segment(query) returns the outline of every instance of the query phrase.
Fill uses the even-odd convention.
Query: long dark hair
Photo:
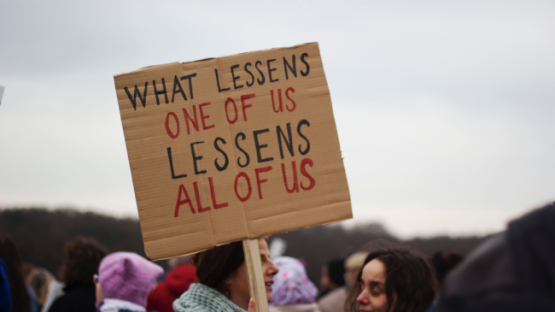
[[[0,237],[0,257],[5,263],[7,270],[7,277],[9,282],[12,304],[12,309],[9,311],[16,312],[26,312],[30,311],[31,303],[31,298],[27,290],[23,274],[23,263],[18,249],[15,243],[9,237]]]
[[[199,283],[216,289],[227,297],[230,297],[229,286],[224,281],[245,262],[243,250],[243,246],[241,241],[229,244],[217,247],[213,249],[196,254],[192,257],[192,262],[195,267]]]
[[[362,270],[366,264],[375,259],[380,260],[384,265],[386,269],[386,274],[385,289],[389,307],[387,312],[422,312],[431,305],[435,297],[435,293],[437,289],[437,282],[434,270],[426,258],[408,250],[407,248],[396,247],[381,249],[370,253],[365,260],[363,266],[357,276],[357,281],[351,289],[346,302],[345,307],[345,312],[353,312],[358,311],[358,308],[356,299],[360,294],[362,290],[361,284]]]
[[[79,236],[72,241],[66,244],[65,259],[60,272],[60,279],[66,286],[83,285],[93,285],[93,276],[98,273],[98,268],[102,259],[107,255],[107,250],[93,238],[86,238]]]

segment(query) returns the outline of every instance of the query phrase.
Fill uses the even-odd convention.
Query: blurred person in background
[[[448,273],[460,263],[463,259],[462,255],[456,251],[451,251],[444,253],[438,252],[433,255],[431,261],[434,266],[439,284],[440,288],[445,278]]]
[[[25,283],[23,265],[19,250],[13,241],[7,237],[0,237],[0,258],[4,263],[7,270],[7,279],[9,283],[11,300],[12,304],[11,312],[40,312],[40,307],[33,289]]]
[[[63,295],[63,284],[57,281],[51,273],[45,269],[37,267],[33,267],[27,277],[27,282],[33,289],[37,297],[39,303],[41,307],[41,311],[44,312],[48,311],[54,300]]]
[[[365,260],[369,253],[365,251],[361,251],[355,253],[351,255],[345,260],[344,267],[346,272],[345,275],[345,280],[347,292],[351,290],[350,289],[357,281],[358,274],[362,268]]]
[[[321,289],[320,297],[318,300],[319,309],[323,312],[336,312],[342,310],[348,293],[345,286],[345,272],[344,263],[346,262],[342,259],[337,260],[332,260],[322,267],[322,276],[320,281]]]
[[[318,301],[320,311],[325,312],[330,312],[343,311],[350,289],[356,282],[358,274],[361,269],[368,254],[368,252],[361,251],[363,252],[357,252],[351,255],[343,262],[344,270],[344,277],[345,285],[332,291]]]
[[[433,268],[427,259],[404,248],[389,248],[371,252],[364,261],[363,267],[357,277],[357,281],[350,290],[345,306],[345,312],[427,312],[433,310],[433,303],[437,288],[437,282]]]
[[[114,312],[123,311],[144,312],[146,305],[148,293],[155,285],[156,279],[159,275],[163,274],[163,270],[160,266],[149,261],[137,254],[129,252],[116,252],[105,257],[100,264],[98,271],[99,272],[94,281],[96,286],[96,303],[97,311],[102,312]]]
[[[168,312],[174,312],[173,307],[173,302],[180,297],[183,293],[189,289],[190,285],[197,282],[196,271],[194,267],[190,262],[191,256],[171,258],[168,262],[171,269],[166,275],[164,279],[150,292],[147,298],[147,303],[146,307],[147,311]]]
[[[344,276],[345,272],[344,267],[344,259],[336,259],[330,261],[326,264],[322,266],[322,275],[320,281],[320,292],[318,298],[321,298],[333,290],[345,285]]]
[[[37,297],[38,303],[42,307],[45,303],[51,281],[55,279],[52,274],[43,268],[33,267],[27,276],[27,282],[33,289]]]
[[[4,262],[0,258],[0,312],[9,312],[12,306],[9,284],[7,276],[7,270]]]
[[[463,261],[446,276],[437,303],[437,312],[483,312],[498,311],[509,312],[518,311],[551,312],[555,310],[555,202],[531,212],[518,219],[511,221],[506,231],[492,236],[486,240],[465,257]]]
[[[51,312],[70,312],[74,311],[89,312],[95,312],[95,286],[93,282],[93,277],[98,271],[98,267],[101,261],[107,255],[107,250],[95,240],[91,238],[78,237],[66,245],[65,258],[60,275],[60,279],[66,286],[63,288],[64,294],[55,300],[48,311]]]
[[[192,284],[187,292],[174,302],[173,307],[176,312],[235,312],[254,311],[254,303],[250,299],[249,286],[242,241],[220,246],[194,255],[192,262],[195,267],[199,283]],[[271,261],[266,239],[258,239],[264,280],[266,287],[266,296],[269,303],[272,299],[272,286],[274,282],[274,277],[278,272],[278,267]]]
[[[272,293],[273,300],[270,304],[270,312],[319,312],[318,306],[315,302],[318,291],[315,285],[308,279],[304,265],[299,260],[286,256],[274,259],[274,263],[279,269],[279,273],[275,275]]]

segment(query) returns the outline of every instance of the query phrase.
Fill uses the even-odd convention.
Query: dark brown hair
[[[241,266],[245,262],[242,243],[243,242],[239,241],[227,245],[219,246],[213,249],[199,253],[193,256],[192,262],[195,267],[199,283],[216,289],[227,297],[230,297],[229,286],[224,281]]]
[[[85,285],[93,284],[93,276],[98,273],[98,268],[101,261],[107,254],[107,250],[102,245],[92,238],[85,238],[79,236],[72,241],[66,244],[65,260],[60,273],[60,280],[67,286],[73,286],[78,284]]]
[[[405,248],[398,247],[383,249],[371,252],[364,261],[363,267],[372,260],[377,259],[383,263],[386,269],[386,277],[385,286],[386,294],[389,306],[387,312],[422,312],[431,305],[435,297],[435,293],[437,289],[437,282],[434,270],[425,257],[419,255],[410,251]],[[357,276],[357,281],[350,291],[345,306],[345,312],[351,312],[359,311],[356,299],[360,294],[362,290],[362,267]]]
[[[31,303],[30,304],[31,298],[27,290],[23,274],[23,263],[18,249],[15,243],[9,237],[0,237],[0,257],[4,262],[6,266],[12,303],[12,309],[9,311],[16,312],[25,312],[30,311]]]

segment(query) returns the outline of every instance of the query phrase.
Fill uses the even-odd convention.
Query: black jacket
[[[95,301],[95,284],[90,285],[77,285],[64,288],[64,295],[63,295],[55,300],[47,312],[96,312]]]

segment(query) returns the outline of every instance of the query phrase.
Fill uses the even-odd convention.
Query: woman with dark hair
[[[195,267],[199,283],[191,285],[188,291],[183,294],[173,305],[175,312],[244,312],[245,310],[254,311],[254,306],[250,299],[248,279],[243,250],[242,242],[237,242],[226,245],[220,246],[210,250],[196,254],[191,261]],[[263,238],[258,240],[264,280],[266,287],[266,295],[269,303],[272,299],[272,291],[273,277],[278,271],[277,266],[271,261],[267,244]]]
[[[25,282],[23,274],[23,263],[18,249],[14,242],[9,237],[0,237],[0,258],[5,264],[7,271],[7,279],[9,283],[12,305],[11,312],[37,312],[41,310],[33,291]]]
[[[81,237],[78,237],[71,242],[67,243],[66,248],[65,260],[60,273],[60,280],[65,284],[64,291],[64,295],[56,299],[48,311],[51,312],[70,312],[74,311],[91,312],[96,312],[95,301],[95,285],[93,281],[94,275],[98,273],[98,268],[101,261],[107,254],[107,250],[95,240]]]
[[[429,311],[433,303],[437,287],[437,282],[433,268],[424,257],[415,254],[406,249],[398,248],[391,248],[371,252],[364,261],[364,265],[358,275],[357,281],[350,291],[345,307],[345,312],[363,312],[367,311],[380,312],[420,312]]]

